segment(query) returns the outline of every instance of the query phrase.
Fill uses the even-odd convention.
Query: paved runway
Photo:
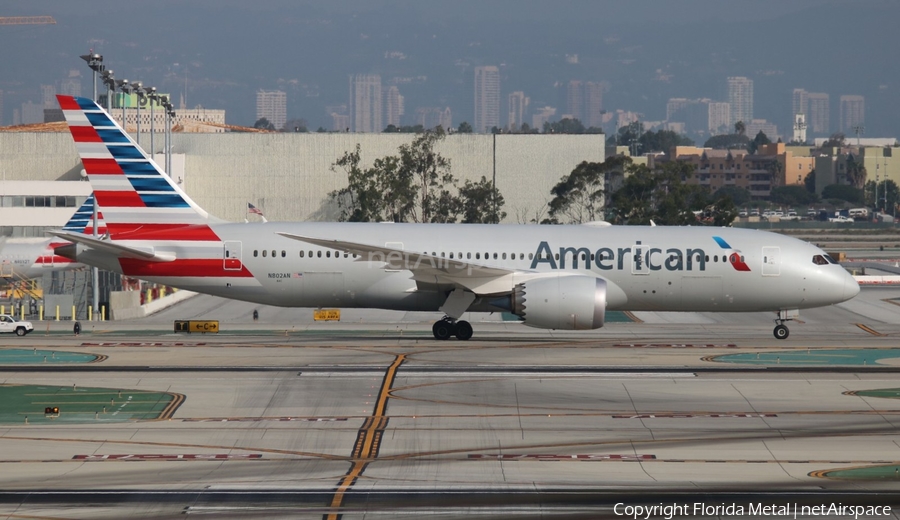
[[[807,501],[900,505],[900,480],[889,471],[900,464],[900,400],[867,391],[900,388],[900,313],[898,289],[866,289],[857,299],[841,305],[802,313],[786,342],[771,338],[771,315],[636,313],[640,322],[611,324],[600,331],[571,333],[541,331],[506,322],[474,320],[477,335],[470,342],[434,341],[428,324],[403,314],[360,312],[369,322],[315,324],[303,317],[312,311],[262,309],[262,322],[252,323],[247,305],[196,298],[146,322],[96,325],[95,332],[76,337],[54,333],[0,338],[0,346],[93,354],[102,361],[77,365],[35,363],[0,366],[0,383],[48,388],[109,388],[126,396],[152,392],[185,396],[156,420],[104,421],[101,414],[66,418],[63,406],[59,420],[0,423],[0,513],[10,518],[166,518],[196,513],[229,518],[391,518],[399,515],[450,518],[473,516],[594,518],[613,515],[614,503]],[[190,312],[202,318],[225,316],[221,335],[177,336],[169,332],[170,320]],[[861,349],[877,349],[878,356],[863,359],[853,354]],[[827,472],[862,467],[871,473],[844,472],[836,479]],[[723,361],[734,354],[745,354],[736,362]]]

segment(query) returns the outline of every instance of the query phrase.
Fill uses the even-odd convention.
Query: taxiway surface
[[[3,347],[94,354],[99,361],[82,364],[47,363],[0,364],[0,380],[6,387],[26,385],[26,402],[0,425],[0,513],[10,517],[49,516],[64,518],[176,517],[188,513],[240,518],[364,518],[407,515],[533,517],[556,514],[589,518],[608,513],[615,502],[762,500],[771,497],[900,505],[900,480],[889,471],[900,464],[900,403],[892,390],[900,388],[899,289],[866,289],[852,302],[803,313],[786,342],[771,338],[771,315],[743,315],[635,313],[640,322],[614,323],[599,331],[571,333],[541,331],[506,322],[474,322],[477,336],[468,342],[433,340],[429,324],[394,314],[368,315],[369,323],[318,323],[281,314],[279,322],[246,320],[247,304],[223,323],[221,335],[176,336],[168,331],[173,317],[210,318],[226,315],[232,303],[197,297],[157,318],[130,324],[95,324],[93,332],[76,337],[60,333],[1,338]],[[90,404],[92,398],[78,390],[100,388],[117,393],[110,404],[96,400],[96,411],[69,412],[63,404],[58,418],[45,419],[42,408],[75,396]],[[177,396],[154,418],[117,420],[109,415],[150,394]]]

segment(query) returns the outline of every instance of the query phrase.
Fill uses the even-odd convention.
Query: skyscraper
[[[840,97],[840,128],[842,132],[854,132],[855,127],[864,125],[865,119],[865,101],[863,96],[855,95],[844,95]]]
[[[570,80],[567,86],[567,114],[573,118],[583,122],[584,118],[583,116],[584,94],[582,82],[578,80]]]
[[[731,121],[733,124],[741,121],[748,125],[752,121],[753,111],[753,81],[745,77],[727,77],[728,93],[728,99],[731,109]]]
[[[792,95],[792,120],[796,121],[796,114],[808,114],[808,93],[805,89],[795,88]]]
[[[57,104],[56,97],[57,91],[55,86],[51,85],[41,85],[40,87],[42,95],[42,107],[46,109],[50,109],[57,108]]]
[[[393,125],[397,127],[401,127],[400,118],[404,113],[404,97],[400,94],[397,86],[392,86],[387,90],[385,107],[386,125]]]
[[[382,118],[382,92],[380,75],[357,74],[350,77],[350,88],[349,105],[350,127],[352,132],[366,132],[373,133],[383,131]]]
[[[489,133],[493,127],[499,127],[500,123],[500,80],[498,66],[481,66],[475,68],[474,95],[474,121],[473,128],[475,133]]]
[[[3,96],[3,92],[4,91],[0,90],[0,126],[4,126]]]
[[[80,71],[76,69],[70,70],[67,78],[61,81],[60,86],[60,94],[78,97],[82,97],[82,92],[81,75]]]
[[[516,91],[508,95],[508,129],[517,131],[525,120],[525,114],[527,113],[530,100],[522,91]]]
[[[265,118],[278,130],[282,129],[287,121],[286,116],[286,93],[282,91],[268,91],[260,89],[257,93],[256,106],[256,116],[257,120]]]
[[[828,134],[830,131],[830,101],[828,93],[808,93],[809,112],[807,118],[808,130],[814,134]]]
[[[603,109],[603,85],[598,82],[586,82],[584,86],[584,118],[583,122],[586,127],[593,127],[598,128],[602,127]]]

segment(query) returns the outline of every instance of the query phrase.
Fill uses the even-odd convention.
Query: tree
[[[856,161],[852,155],[848,155],[846,163],[847,179],[851,186],[858,189],[862,189],[864,187],[867,175],[867,171],[862,162]]]
[[[815,170],[811,170],[804,178],[804,185],[807,190],[811,193],[816,193],[815,177],[816,178]]]
[[[734,131],[734,133],[741,136],[744,136],[746,132],[746,126],[744,122],[743,121],[739,121],[734,124],[735,133]]]
[[[503,196],[491,181],[482,176],[480,181],[476,183],[466,179],[463,186],[459,188],[459,196],[463,223],[480,223],[485,224],[498,223],[506,217],[506,212],[501,210],[505,202]]]
[[[694,144],[692,140],[673,131],[669,130],[659,130],[655,132],[653,131],[645,132],[640,136],[639,141],[642,146],[642,152],[669,152],[674,146],[690,146]]]
[[[630,176],[626,177],[621,188],[612,195],[616,223],[624,224],[649,224],[650,220],[661,225],[686,225],[699,223],[696,211],[701,213],[702,218],[699,222],[720,225],[729,225],[738,214],[730,197],[711,200],[705,187],[682,182],[693,175],[695,166],[686,162],[672,161],[661,164],[656,171],[652,171],[645,165],[632,166]]]
[[[639,121],[635,121],[623,127],[619,127],[617,133],[607,139],[607,144],[630,145],[633,141],[637,141],[642,133],[643,127]]]
[[[456,181],[450,171],[450,161],[434,151],[435,144],[445,138],[443,131],[426,131],[415,138],[412,143],[401,145],[399,149],[399,173],[401,178],[410,180],[416,187],[417,200],[410,215],[412,222],[454,222],[459,210],[454,201],[444,195],[444,186],[454,186]]]
[[[760,146],[766,144],[770,144],[771,141],[761,129],[756,135],[752,141],[750,142],[748,150],[751,154],[755,154]]]
[[[254,123],[253,127],[258,129],[274,131],[275,129],[274,125],[266,118],[264,117],[259,119]]]
[[[771,186],[774,187],[784,186],[786,184],[785,179],[785,170],[784,165],[777,157],[773,157],[766,165],[766,170],[770,173],[771,179]]]
[[[719,149],[748,149],[750,145],[750,141],[748,137],[744,135],[734,134],[723,134],[710,137],[704,144],[704,147]]]
[[[713,196],[715,199],[719,199],[727,197],[731,199],[736,206],[741,206],[751,202],[752,196],[748,190],[739,186],[729,185],[731,186],[724,186],[715,192]]]
[[[550,201],[548,214],[550,222],[573,223],[577,224],[604,219],[605,203],[609,186],[616,183],[612,177],[621,176],[632,163],[631,157],[621,156],[614,156],[601,163],[583,161],[572,170],[569,175],[565,176],[550,190],[554,198]]]
[[[862,204],[864,200],[862,190],[855,188],[856,187],[840,184],[830,184],[832,185],[825,186],[822,192],[822,199],[834,199],[848,202],[854,204]]]
[[[308,124],[306,120],[302,118],[296,118],[287,121],[283,127],[283,131],[288,132],[299,132],[304,133],[308,132]]]
[[[839,148],[845,146],[845,134],[838,132],[831,135],[828,140],[823,143],[821,148]]]
[[[472,127],[469,123],[464,121],[465,122],[460,123],[457,130],[458,133],[473,133],[473,129]]]
[[[780,186],[772,188],[769,198],[772,202],[789,206],[795,206],[812,204],[818,201],[818,197],[813,193],[809,192],[804,186],[796,185]]]
[[[554,123],[545,122],[543,126],[543,133],[570,134],[585,134],[585,126],[577,119],[566,118]]]
[[[885,212],[892,212],[897,204],[900,203],[900,189],[896,183],[892,180],[884,180],[877,183],[877,187],[875,181],[867,181],[865,188],[865,195],[866,205],[873,207],[877,210],[881,210],[883,208]],[[876,187],[877,189],[877,200],[876,197]]]

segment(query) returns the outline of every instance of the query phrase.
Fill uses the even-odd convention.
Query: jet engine
[[[516,285],[511,296],[512,312],[521,317],[526,325],[537,328],[571,330],[583,330],[601,328],[604,324],[607,301],[607,283],[604,279],[579,275],[558,275],[551,277],[543,277],[527,281]]]

